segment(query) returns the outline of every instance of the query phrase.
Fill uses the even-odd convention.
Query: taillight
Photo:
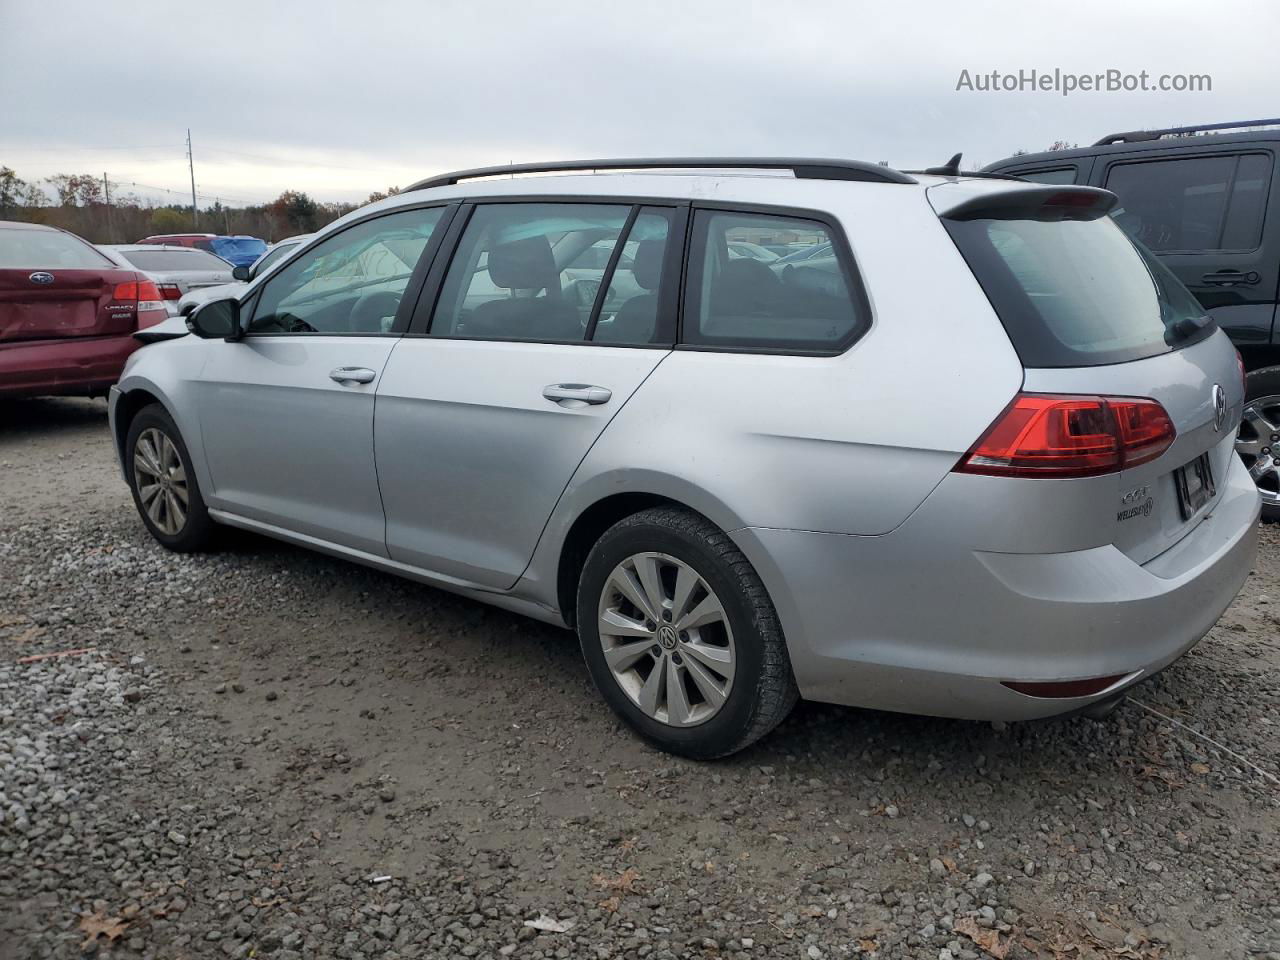
[[[138,300],[138,284],[133,281],[116,284],[113,293],[113,300],[117,302],[132,302]]]
[[[167,309],[156,284],[149,280],[138,281],[137,323],[138,329],[148,327],[164,321],[168,316]]]
[[[1163,407],[1154,400],[1143,398],[1055,395],[1020,393],[954,469],[959,472],[999,476],[1069,478],[1095,476],[1136,466],[1159,457],[1172,444],[1177,432]]]
[[[173,283],[162,283],[158,285],[160,297],[167,301],[181,300],[182,292],[179,286]]]

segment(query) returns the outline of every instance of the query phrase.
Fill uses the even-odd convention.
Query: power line
[[[117,187],[131,186],[178,196],[187,196],[190,191],[180,191],[132,180],[112,180],[111,184]],[[214,200],[225,200],[252,205],[263,205],[272,202],[268,200],[253,199],[231,196],[222,193],[215,195],[208,195],[196,192],[199,199]]]

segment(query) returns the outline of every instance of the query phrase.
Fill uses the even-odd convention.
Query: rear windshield
[[[251,237],[223,237],[213,237],[211,243],[213,252],[228,259],[233,259],[248,263],[253,261],[267,251],[267,245],[263,240]]]
[[[1001,319],[1025,367],[1053,367],[1101,365],[1145,358],[1175,350],[1204,338],[1216,328],[1202,306],[1154,255],[1130,239],[1109,216],[1093,220],[1049,222],[1027,219],[981,219],[944,222]]]
[[[229,271],[229,264],[216,256],[195,248],[182,249],[161,249],[117,251],[130,263],[141,270],[162,271]]]
[[[0,229],[0,269],[91,269],[114,268],[114,264],[90,245],[74,236],[57,231],[22,229]]]

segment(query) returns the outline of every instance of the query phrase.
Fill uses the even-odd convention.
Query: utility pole
[[[114,242],[115,238],[114,232],[111,201],[107,173],[103,173],[103,182],[104,196],[107,209],[107,229],[109,242]]]
[[[198,213],[196,197],[196,189],[194,175],[194,169],[190,129],[188,127],[187,136],[187,152],[189,163],[191,182],[192,198],[193,230],[198,227]]]

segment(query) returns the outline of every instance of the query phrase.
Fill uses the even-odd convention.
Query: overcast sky
[[[1061,140],[1086,144],[1117,130],[1280,115],[1280,4],[1269,0],[1080,0],[1044,2],[751,0],[558,0],[434,0],[284,0],[248,2],[0,0],[0,162],[30,181],[59,172],[103,173],[150,200],[190,195],[184,140],[191,127],[198,192],[233,202],[268,200],[287,188],[305,190],[318,200],[361,200],[370,192],[448,169],[516,161],[640,155],[799,155],[883,160],[907,168],[937,163],[962,150],[968,167]],[[1211,75],[1211,93],[957,92],[961,73],[1049,71]]]

